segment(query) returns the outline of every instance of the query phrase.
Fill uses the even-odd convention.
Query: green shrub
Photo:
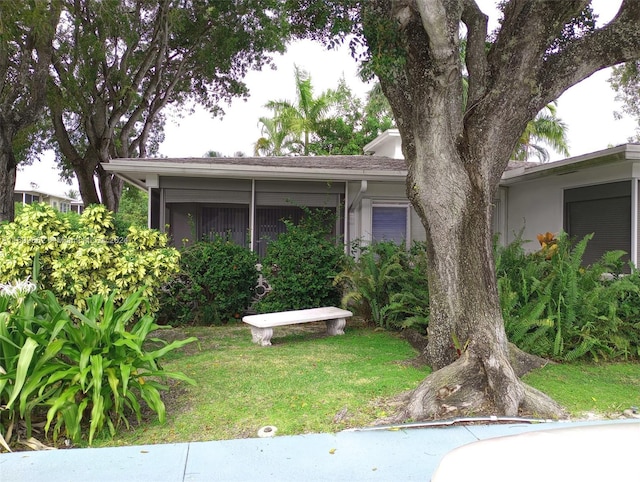
[[[98,294],[107,296],[116,291],[116,302],[122,301],[128,296],[142,289],[144,297],[149,300],[151,309],[156,311],[157,305],[154,293],[178,268],[179,253],[176,249],[167,247],[167,235],[146,228],[130,227],[125,238],[116,236],[112,214],[102,205],[89,206],[80,217],[63,214],[44,204],[32,204],[25,207],[13,223],[0,225],[0,283],[30,277],[35,255],[39,256],[41,268],[39,283],[44,288],[52,291],[61,303],[72,304],[82,309],[91,295]]]
[[[157,361],[170,351],[196,340],[192,338],[167,344],[157,339],[152,339],[158,348],[148,351],[144,345],[150,333],[158,328],[149,313],[132,322],[134,314],[140,311],[139,305],[146,302],[141,291],[129,296],[118,306],[115,292],[107,297],[98,294],[87,298],[84,311],[70,305],[62,307],[50,291],[35,292],[35,284],[25,282],[2,286],[0,297],[0,403],[4,409],[0,412],[1,440],[7,449],[19,421],[25,421],[28,438],[35,422],[45,422],[45,433],[51,432],[55,441],[61,434],[75,442],[86,436],[90,445],[97,433],[107,426],[112,436],[121,424],[129,425],[128,418],[133,414],[140,422],[142,402],[155,412],[161,422],[165,420],[165,410],[159,391],[166,388],[159,382],[168,377],[193,383],[181,373],[163,372]]]
[[[126,184],[123,188],[119,204],[118,212],[114,215],[114,224],[116,232],[119,236],[126,237],[129,227],[134,226],[141,228],[147,227],[148,211],[148,194],[135,187]]]
[[[496,258],[498,285],[506,331],[509,339],[525,351],[542,356],[569,361],[586,358],[596,360],[638,357],[640,353],[640,324],[637,316],[640,311],[640,277],[637,272],[627,276],[620,275],[624,265],[621,260],[624,254],[620,251],[607,252],[598,263],[588,267],[582,267],[582,258],[591,235],[574,244],[564,233],[558,237],[553,248],[547,247],[538,252],[526,254],[522,247],[523,242],[519,239],[507,247],[497,249]]]
[[[258,280],[257,259],[255,254],[225,238],[219,236],[210,241],[202,241],[181,251],[180,272],[164,285],[160,296],[162,308],[160,314],[161,321],[175,324],[193,323],[216,324],[225,323],[233,318],[237,318],[248,307]]]
[[[320,210],[315,212],[305,209],[305,215],[298,225],[288,220],[284,220],[287,229],[268,245],[266,256],[262,264],[263,274],[272,289],[255,307],[260,312],[270,312],[338,305],[340,301],[340,293],[333,283],[334,277],[342,270],[346,257],[343,246],[331,233],[331,228],[334,224],[335,214]]]
[[[416,328],[421,331],[426,331],[429,314],[429,300],[426,273],[426,253],[424,244],[415,243],[408,252],[404,247],[391,242],[380,242],[367,246],[354,248],[358,251],[358,260],[351,260],[347,268],[336,277],[336,283],[343,291],[342,306],[354,309],[357,314],[379,326],[387,329]]]

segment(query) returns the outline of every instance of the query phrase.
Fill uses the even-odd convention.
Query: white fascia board
[[[561,174],[587,167],[601,164],[640,159],[640,144],[624,144],[618,146],[550,163],[541,164],[537,166],[529,167],[521,167],[505,171],[502,176],[500,185],[509,185],[528,180],[548,175]]]
[[[200,164],[178,163],[170,165],[169,163],[148,161],[141,162],[129,161],[118,163],[113,160],[103,165],[106,170],[116,172],[124,178],[133,179],[137,176],[145,176],[152,174],[163,176],[226,178],[266,179],[293,180],[315,180],[356,181],[364,179],[369,180],[401,180],[406,178],[407,174],[406,170],[329,169],[297,168],[288,168],[268,166],[210,165],[204,166]]]
[[[374,139],[369,143],[363,147],[363,151],[365,154],[370,153],[374,153],[378,150],[380,146],[388,142],[392,139],[401,137],[398,129],[388,129]]]

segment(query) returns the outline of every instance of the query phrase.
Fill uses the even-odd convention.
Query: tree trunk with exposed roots
[[[523,383],[512,362],[514,354],[507,341],[498,296],[492,245],[492,217],[498,184],[516,144],[527,123],[547,104],[557,98],[563,91],[603,67],[640,57],[640,2],[624,1],[616,18],[605,29],[597,29],[585,21],[586,0],[547,2],[535,0],[513,0],[505,4],[502,25],[490,44],[485,43],[488,37],[487,19],[473,0],[372,0],[363,4],[363,27],[371,55],[371,64],[394,111],[408,167],[407,194],[426,228],[428,251],[428,276],[431,312],[426,356],[435,371],[411,394],[396,420],[420,420],[469,414],[526,415],[556,418],[564,415],[562,408],[549,397]],[[467,34],[463,56],[458,25],[465,24]],[[463,76],[468,80],[467,99],[463,95]]]

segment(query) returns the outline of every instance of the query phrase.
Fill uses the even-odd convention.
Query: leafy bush
[[[416,242],[409,252],[403,247],[391,242],[379,242],[365,247],[355,247],[360,252],[357,260],[352,259],[347,268],[336,277],[336,283],[343,291],[342,304],[355,310],[359,315],[381,327],[388,329],[396,329],[413,327],[425,332],[428,323],[429,309],[429,300],[426,273],[426,254],[424,245]]]
[[[342,245],[330,234],[335,214],[321,210],[313,212],[305,208],[305,217],[296,225],[288,220],[284,220],[287,230],[270,243],[267,249],[267,254],[263,262],[263,274],[273,289],[255,307],[260,312],[270,312],[338,305],[341,295],[333,283],[334,278],[342,269],[346,258]]]
[[[107,426],[112,436],[121,424],[129,425],[128,418],[133,414],[140,422],[142,401],[155,413],[161,422],[165,420],[165,409],[159,391],[165,388],[159,380],[171,378],[194,383],[182,374],[165,372],[158,366],[158,360],[171,351],[196,339],[192,338],[167,344],[157,339],[152,339],[159,348],[148,352],[144,345],[150,333],[158,328],[148,313],[132,324],[134,313],[139,312],[139,305],[146,302],[141,291],[129,296],[118,307],[115,292],[107,297],[98,294],[87,298],[85,311],[69,305],[62,307],[50,291],[35,292],[35,284],[27,282],[3,286],[0,298],[0,403],[4,409],[0,412],[1,443],[7,448],[20,420],[25,421],[27,438],[31,436],[34,423],[46,421],[45,432],[52,432],[54,442],[61,434],[75,442],[86,435],[90,445],[97,433]]]
[[[222,237],[217,236],[211,241],[202,241],[181,251],[180,272],[164,286],[160,295],[161,307],[160,317],[165,322],[181,324],[193,322],[209,324],[227,323],[231,318],[237,318],[248,307],[257,283],[258,276],[256,255],[248,250]]]
[[[116,236],[112,214],[102,205],[89,206],[79,218],[60,213],[45,204],[32,204],[25,207],[13,223],[0,225],[0,282],[6,283],[15,279],[26,279],[30,274],[35,256],[39,255],[41,270],[39,281],[44,288],[52,291],[61,303],[72,304],[82,308],[86,306],[86,299],[95,294],[108,295],[117,291],[115,302],[120,302],[141,288],[152,310],[158,309],[154,295],[156,288],[164,283],[178,268],[179,252],[173,248],[167,247],[167,237],[159,232],[144,228],[130,227],[125,238]]]
[[[135,187],[126,184],[123,188],[118,210],[114,217],[114,224],[116,232],[119,236],[126,237],[129,227],[134,226],[139,228],[143,228],[147,226],[148,211],[148,194]]]
[[[640,323],[637,316],[640,311],[640,275],[636,272],[628,276],[621,276],[623,251],[607,252],[599,262],[586,268],[581,265],[583,255],[591,235],[574,244],[563,234],[552,244],[544,243],[540,252],[525,254],[520,238],[506,248],[498,248],[496,255],[498,285],[508,338],[524,350],[541,356],[570,361],[582,358],[598,360],[636,357],[640,356]]]

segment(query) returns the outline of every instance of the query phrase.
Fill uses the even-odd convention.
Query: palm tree
[[[309,148],[312,138],[335,104],[335,96],[332,90],[323,92],[318,97],[314,97],[311,79],[308,73],[295,66],[296,99],[295,103],[285,100],[267,102],[266,107],[273,111],[274,117],[270,119],[273,123],[263,122],[268,119],[261,118],[260,121],[263,125],[263,132],[275,137],[263,137],[267,142],[259,140],[256,144],[256,149],[263,149],[271,143],[274,148],[277,146],[289,148],[291,152],[304,155],[309,155]]]
[[[286,140],[289,133],[283,129],[282,123],[276,118],[260,117],[259,122],[262,126],[261,131],[262,137],[259,138],[254,145],[254,154],[257,156],[280,156],[284,155],[287,144]]]
[[[534,156],[538,158],[540,162],[548,162],[550,158],[549,152],[541,143],[546,144],[554,150],[562,155],[569,156],[567,136],[567,126],[556,114],[556,106],[553,104],[548,104],[533,120],[528,123],[525,130],[520,138],[517,146],[512,157],[514,160],[525,161]]]

